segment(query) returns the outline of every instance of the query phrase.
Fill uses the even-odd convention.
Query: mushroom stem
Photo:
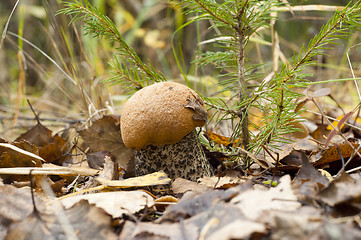
[[[163,170],[173,180],[179,177],[194,181],[203,176],[212,176],[212,168],[205,156],[205,154],[194,129],[193,131],[184,137],[178,142],[174,144],[168,144],[161,146],[156,146],[150,145],[136,152],[135,157],[135,174],[138,176],[148,174],[156,171]]]

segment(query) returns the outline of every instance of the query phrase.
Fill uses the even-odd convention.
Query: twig
[[[34,110],[31,104],[29,99],[27,99],[28,104],[33,113],[38,124],[40,124],[40,120],[38,116]]]

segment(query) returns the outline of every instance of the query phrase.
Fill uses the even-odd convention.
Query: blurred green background
[[[70,121],[83,120],[103,112],[120,114],[121,105],[126,98],[123,89],[118,85],[102,82],[112,75],[108,63],[114,53],[113,46],[101,39],[93,39],[82,34],[81,23],[69,24],[70,19],[66,16],[55,14],[62,6],[60,1],[52,0],[46,1],[24,0],[19,2],[10,20],[0,53],[0,112],[1,124],[0,131],[4,137],[8,135],[9,126],[16,128],[27,127],[26,118],[33,118],[26,101],[28,98],[41,117],[51,119],[52,125],[62,126]],[[215,75],[213,66],[199,68],[191,62],[201,53],[215,48],[214,44],[198,44],[216,36],[214,29],[209,29],[210,24],[205,21],[192,24],[172,34],[194,16],[183,16],[177,1],[147,0],[93,0],[92,3],[115,22],[128,44],[134,48],[144,61],[150,60],[154,67],[171,80],[182,81],[181,73],[174,59],[172,48],[172,38],[178,56],[182,61],[182,67],[195,83],[193,87],[207,95],[214,94],[217,90],[215,86],[217,81],[211,77]],[[313,37],[332,15],[334,11],[296,11],[292,12],[279,12],[274,31],[279,35],[280,49],[287,60]],[[318,65],[310,69],[314,74],[313,80],[319,81],[328,79],[351,77],[345,53],[348,48],[358,43],[360,39],[359,32],[342,42],[343,46],[338,46],[328,52],[328,56],[323,56],[316,60]],[[266,74],[272,71],[272,51],[270,31],[263,31],[255,37],[259,40],[250,42],[246,50],[247,64],[265,63],[265,67],[261,70]],[[17,1],[0,1],[0,25],[3,30]],[[316,1],[287,1],[292,5],[314,5],[345,6],[349,1],[342,0]],[[356,75],[360,67],[360,47],[353,47],[350,56]],[[341,100],[347,101],[348,95]],[[15,35],[23,37],[24,41]]]

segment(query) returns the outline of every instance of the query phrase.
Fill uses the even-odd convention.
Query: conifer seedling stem
[[[244,10],[242,7],[239,11],[238,17],[237,15],[238,24],[236,28],[236,35],[238,43],[238,54],[237,58],[238,72],[238,80],[239,94],[240,102],[244,102],[247,101],[248,96],[247,96],[245,80],[245,58],[244,54],[245,40],[245,33],[244,26],[242,26],[242,17]],[[242,139],[244,150],[248,150],[250,141],[249,139],[248,120],[248,112],[246,107],[243,107],[240,111],[241,119]]]

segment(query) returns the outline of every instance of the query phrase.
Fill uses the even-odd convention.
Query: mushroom
[[[194,128],[203,126],[207,120],[207,113],[205,109],[203,101],[196,92],[184,85],[172,82],[161,82],[143,88],[134,94],[123,106],[121,118],[121,133],[124,143],[127,147],[136,149],[135,160],[135,174],[138,176],[162,170],[168,174],[171,179],[181,177],[190,180],[195,180],[203,176],[210,176],[212,173],[212,168],[205,155]]]

